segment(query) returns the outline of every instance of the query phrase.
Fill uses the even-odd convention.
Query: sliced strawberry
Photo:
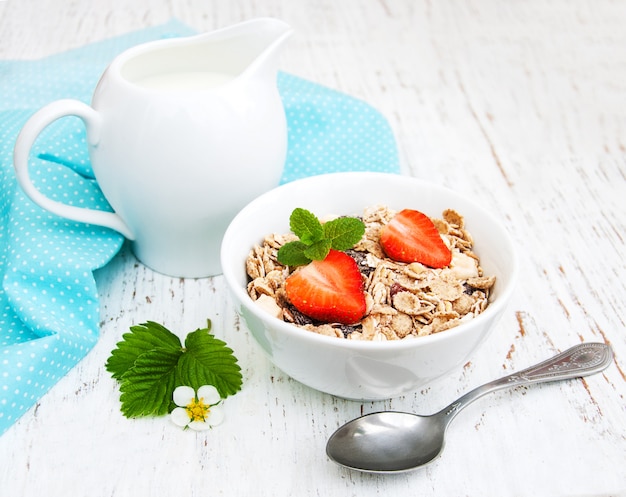
[[[380,243],[387,256],[398,262],[418,262],[433,268],[441,268],[450,264],[452,255],[450,250],[445,245],[436,227],[429,217],[416,210],[405,209],[397,213],[388,224],[381,229],[380,238]]]
[[[343,252],[332,249],[324,260],[317,260],[299,268],[288,277],[285,283],[285,291],[290,302],[302,313],[313,319],[328,323],[354,324],[362,318],[366,310],[366,304],[362,278],[356,263],[350,256]]]

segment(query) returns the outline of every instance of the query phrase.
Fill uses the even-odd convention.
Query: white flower
[[[175,389],[173,393],[173,398],[174,402],[177,406],[171,413],[171,418],[174,423],[179,426],[199,431],[208,429],[221,423],[224,418],[220,394],[214,386],[209,385],[205,385],[200,387],[196,393],[192,387],[186,386],[180,386]]]

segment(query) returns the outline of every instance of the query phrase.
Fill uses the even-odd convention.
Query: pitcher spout
[[[241,71],[240,76],[247,76],[267,71],[272,72],[277,71],[278,56],[284,44],[293,34],[293,29],[286,23],[280,20],[272,18],[259,18],[243,22],[229,28],[225,28],[224,31],[230,31],[231,36],[231,48],[234,59],[239,58],[243,66],[248,65]]]
[[[207,33],[184,38],[178,38],[154,41],[130,49],[118,56],[107,69],[107,79],[121,77],[121,83],[149,90],[169,88],[171,81],[182,81],[181,75],[196,73],[220,75],[220,78],[214,77],[208,82],[197,83],[203,87],[220,86],[241,77],[253,75],[271,78],[272,73],[277,71],[277,57],[279,50],[292,33],[292,28],[285,22],[272,18],[257,18]]]

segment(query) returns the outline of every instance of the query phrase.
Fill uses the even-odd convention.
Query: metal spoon
[[[569,379],[595,374],[607,368],[613,359],[612,348],[602,343],[585,343],[571,348],[560,354],[536,365],[476,388],[435,414],[427,416],[401,412],[380,412],[368,414],[350,421],[335,431],[328,441],[326,451],[329,458],[341,466],[366,472],[383,473],[408,471],[429,463],[441,453],[444,445],[444,435],[448,425],[462,409],[485,394],[509,387]]]

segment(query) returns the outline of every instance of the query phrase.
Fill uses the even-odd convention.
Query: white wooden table
[[[297,31],[283,54],[281,69],[367,100],[391,121],[406,172],[452,187],[492,208],[510,228],[522,255],[522,277],[510,307],[491,338],[463,369],[419,392],[385,402],[363,403],[340,400],[301,386],[268,363],[236,317],[222,278],[185,280],[163,277],[141,266],[126,249],[96,275],[101,297],[101,338],[94,350],[0,438],[0,496],[169,496],[173,495],[278,496],[367,496],[380,495],[463,496],[626,496],[626,70],[626,2],[603,0],[528,0],[523,2],[388,0],[375,1],[205,0],[101,0],[97,2],[54,0],[0,0],[0,59],[34,59],[177,18],[201,32],[265,14],[287,20]],[[110,352],[128,327],[153,319],[182,334],[202,326],[211,317],[215,332],[234,348],[244,371],[244,389],[225,403],[226,423],[206,433],[182,432],[165,418],[128,420],[119,413],[119,390],[103,366]],[[538,361],[581,341],[603,341],[612,344],[617,359],[604,373],[581,380],[494,393],[470,407],[451,425],[446,451],[435,463],[415,472],[392,476],[360,474],[337,467],[325,457],[325,441],[338,425],[362,413],[386,408],[432,413],[472,387]]]

